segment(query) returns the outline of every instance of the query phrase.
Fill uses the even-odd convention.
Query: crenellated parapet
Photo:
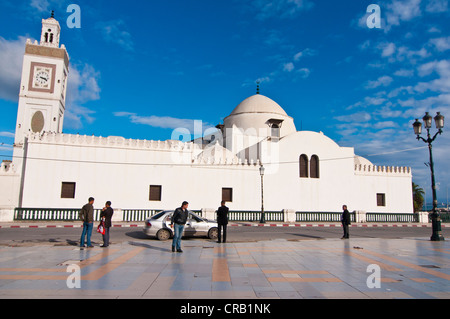
[[[189,151],[194,149],[195,145],[191,142],[186,143],[176,140],[157,141],[153,140],[128,139],[123,137],[109,136],[109,137],[67,134],[59,133],[46,132],[42,134],[31,133],[29,136],[29,143],[52,144],[61,145],[95,147],[116,148],[132,149],[153,150],[184,151]]]
[[[260,160],[243,160],[236,157],[216,156],[209,156],[209,154],[204,154],[204,148],[200,144],[193,142],[184,142],[177,140],[168,140],[164,141],[129,139],[123,137],[109,136],[109,137],[68,134],[48,132],[41,134],[31,133],[28,137],[28,143],[32,144],[62,146],[102,148],[117,149],[139,151],[164,152],[170,152],[174,163],[167,163],[167,165],[179,164],[197,166],[211,166],[260,167]]]
[[[356,164],[355,167],[355,174],[358,175],[393,175],[412,176],[412,171],[410,167],[385,166],[370,165]]]

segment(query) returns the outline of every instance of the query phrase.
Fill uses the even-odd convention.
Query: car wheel
[[[157,236],[158,240],[162,241],[166,241],[166,240],[170,239],[170,237],[171,235],[169,230],[165,229],[162,229],[157,232]]]
[[[209,240],[210,239],[217,239],[218,237],[218,228],[214,228],[216,227],[212,228],[211,228],[208,233]]]

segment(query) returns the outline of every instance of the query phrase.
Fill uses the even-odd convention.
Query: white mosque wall
[[[183,200],[189,201],[191,209],[214,209],[218,207],[222,198],[222,188],[232,188],[233,201],[226,204],[233,210],[261,210],[261,180],[259,172],[259,161],[248,162],[236,159],[214,163],[212,160],[192,161],[199,152],[197,144],[190,143],[132,140],[116,137],[107,138],[60,134],[30,135],[24,184],[23,207],[62,208],[80,208],[90,196],[96,197],[96,207],[100,207],[108,200],[112,201],[114,207],[125,209],[172,209],[178,207]],[[264,205],[266,211],[280,211],[284,209],[299,211],[340,211],[344,203],[353,211],[407,213],[412,212],[411,171],[405,168],[389,168],[355,165],[353,148],[342,148],[321,133],[307,132],[298,132],[273,143],[260,146],[262,150],[271,147],[267,154],[262,154],[261,160],[266,170],[264,177]],[[310,159],[313,154],[319,156],[320,178],[299,178],[299,157],[303,153]],[[61,199],[61,182],[76,182],[75,199]],[[162,201],[149,201],[149,185],[162,185]],[[378,207],[376,197],[379,192],[386,195],[386,206]],[[266,155],[272,155],[271,162]]]

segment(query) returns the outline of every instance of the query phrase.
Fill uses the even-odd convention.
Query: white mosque
[[[64,45],[59,45],[60,29],[59,22],[52,17],[42,21],[42,33],[40,43],[28,40],[25,46],[18,110],[13,161],[3,161],[0,171],[0,211],[10,211],[16,208],[80,208],[90,196],[96,197],[97,207],[110,199],[116,209],[173,209],[185,200],[189,201],[191,209],[213,212],[224,198],[231,210],[260,211],[263,187],[265,211],[316,212],[338,212],[344,203],[353,211],[379,213],[413,213],[411,168],[376,166],[366,159],[356,155],[353,148],[341,147],[321,132],[297,131],[293,119],[274,101],[258,93],[242,101],[215,131],[204,138],[185,142],[173,140],[159,141],[93,136],[71,135],[63,133],[67,78],[69,74],[69,57]],[[261,167],[265,169],[261,179]]]

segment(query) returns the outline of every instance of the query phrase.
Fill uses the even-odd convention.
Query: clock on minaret
[[[26,43],[23,64],[20,90],[16,131],[15,138],[15,143],[17,147],[22,147],[25,137],[32,133],[38,133],[51,132],[60,133],[62,132],[65,107],[65,101],[67,86],[67,77],[69,73],[69,57],[64,45],[59,46],[61,29],[59,23],[54,17],[53,11],[49,19],[42,19],[42,26],[40,42],[35,41],[34,43],[28,39]]]

